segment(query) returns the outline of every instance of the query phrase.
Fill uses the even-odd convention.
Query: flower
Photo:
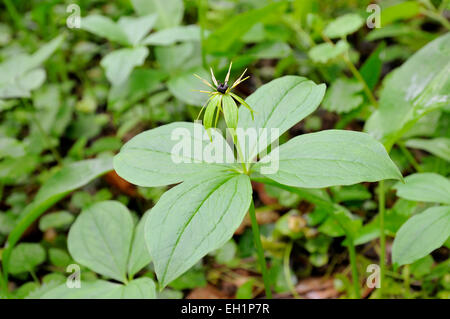
[[[249,109],[253,117],[253,109],[239,96],[231,92],[231,90],[244,81],[249,78],[249,76],[242,78],[247,70],[246,68],[239,78],[230,86],[228,86],[228,82],[232,65],[231,62],[224,83],[217,82],[211,67],[211,76],[213,84],[210,83],[196,74],[193,74],[207,85],[213,89],[213,91],[209,91],[197,90],[200,92],[209,94],[209,98],[203,106],[198,115],[197,120],[199,119],[204,110],[203,124],[207,132],[211,127],[216,127],[220,113],[221,111],[223,113],[227,127],[232,129],[236,129],[238,121],[238,109],[235,100]],[[213,125],[213,120],[215,116],[214,126]]]

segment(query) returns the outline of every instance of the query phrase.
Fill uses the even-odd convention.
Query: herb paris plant
[[[145,240],[155,266],[155,270],[161,287],[165,286],[187,270],[208,253],[220,247],[229,240],[252,204],[251,179],[264,175],[270,179],[289,186],[311,188],[318,188],[336,185],[348,185],[366,181],[371,182],[386,179],[403,179],[401,174],[381,144],[365,133],[336,130],[330,130],[299,136],[272,151],[268,158],[272,158],[274,152],[279,152],[279,158],[273,158],[279,165],[278,172],[266,175],[262,169],[264,160],[252,165],[252,160],[282,134],[317,108],[325,92],[325,84],[317,85],[306,78],[295,76],[284,76],[264,85],[244,101],[255,110],[255,119],[247,108],[240,108],[237,128],[278,129],[278,135],[267,138],[260,136],[244,155],[244,160],[249,166],[249,171],[245,174],[236,170],[236,163],[208,163],[192,156],[182,163],[175,163],[172,159],[177,150],[172,147],[177,143],[171,138],[171,131],[180,127],[193,131],[197,124],[181,122],[174,123],[141,133],[128,142],[114,160],[114,168],[121,177],[137,185],[150,187],[183,182],[165,193],[150,212],[145,227]],[[216,136],[211,143],[207,137],[202,139],[202,145],[212,143],[213,148],[222,138]]]

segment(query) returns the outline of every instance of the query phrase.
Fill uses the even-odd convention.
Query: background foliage
[[[391,181],[310,190],[252,182],[256,209],[275,297],[332,298],[354,298],[348,252],[345,247],[350,235],[355,245],[362,298],[379,298],[379,291],[365,285],[368,264],[377,264],[381,253],[379,210],[386,208],[383,221],[386,237],[387,265],[384,292],[386,298],[448,298],[450,293],[449,233],[450,229],[450,185],[449,75],[450,71],[449,0],[381,1],[381,28],[371,29],[366,26],[368,1],[266,0],[163,0],[77,1],[82,18],[81,29],[67,27],[69,1],[2,1],[0,5],[0,248],[2,267],[1,297],[24,298],[58,297],[64,292],[57,287],[66,282],[66,267],[76,262],[82,265],[81,276],[92,297],[171,298],[251,298],[264,295],[248,216],[228,243],[207,256],[159,292],[155,292],[154,267],[138,234],[143,233],[144,212],[153,207],[168,187],[157,185],[133,186],[112,171],[112,158],[124,143],[142,131],[177,121],[194,121],[206,97],[191,90],[206,88],[192,73],[208,78],[211,66],[220,80],[225,76],[229,62],[233,61],[232,80],[248,67],[251,78],[238,87],[240,96],[247,97],[263,84],[284,75],[299,75],[328,86],[321,107],[281,136],[282,143],[298,135],[334,128],[367,132],[382,142],[405,177],[406,183]],[[342,216],[329,217],[336,204],[346,209]],[[180,181],[169,176],[165,184]]]

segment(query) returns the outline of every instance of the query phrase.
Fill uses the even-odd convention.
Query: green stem
[[[343,59],[354,76],[363,86],[363,89],[367,97],[371,102],[375,108],[378,108],[378,103],[369,87],[368,86],[366,82],[358,70],[348,57],[348,51],[341,55]],[[322,35],[323,39],[327,42],[333,46],[335,46],[335,45],[328,37],[323,34]],[[342,39],[345,40],[345,38]]]
[[[356,299],[360,299],[361,297],[359,282],[359,278],[356,259],[356,251],[353,239],[351,239],[348,235],[347,238],[349,241],[348,247],[350,263],[351,265],[352,278],[354,289],[354,295]]]
[[[361,297],[359,282],[359,278],[356,257],[356,251],[353,237],[353,234],[349,231],[347,229],[341,222],[339,218],[336,218],[336,215],[333,213],[331,216],[345,232],[346,234],[346,238],[348,242],[347,248],[348,248],[350,264],[351,266],[352,280],[354,288],[354,298],[358,299],[362,298]],[[336,208],[339,209],[339,207]]]
[[[254,236],[254,243],[257,251],[258,261],[261,269],[265,290],[267,299],[272,299],[272,295],[268,273],[262,245],[260,235],[259,228],[256,217],[254,203],[252,198],[250,206],[249,213],[251,220],[253,236]]]
[[[7,296],[8,294],[8,292],[7,281],[6,281],[1,268],[0,269],[0,291],[4,292],[4,295]],[[0,182],[0,203],[3,195],[3,190],[4,186],[3,183]],[[2,295],[1,293],[0,296]]]
[[[2,291],[6,296],[8,295],[8,291],[7,282],[4,277],[2,271],[1,267],[0,269],[0,291]],[[1,293],[0,295],[1,297]]]
[[[134,276],[130,274],[129,273],[127,283],[132,281]]]
[[[411,153],[405,146],[403,143],[397,143],[401,151],[405,156],[409,162],[414,168],[418,173],[422,172],[422,169],[414,157]]]
[[[386,260],[385,225],[385,198],[384,185],[384,181],[380,181],[378,189],[379,213],[379,220],[380,242],[380,255],[379,259],[380,267],[380,298],[384,297],[383,296],[384,290],[385,266]]]
[[[406,299],[411,299],[410,286],[410,267],[409,265],[405,265],[403,269],[403,273],[405,290],[405,295]]]
[[[241,163],[243,170],[244,174],[248,174],[249,171],[245,162],[238,138],[236,134],[235,129],[230,129],[232,133],[234,144],[236,145],[238,156],[241,161]]]
[[[287,285],[288,285],[291,292],[295,298],[299,299],[300,297],[293,284],[291,278],[291,274],[289,262],[290,260],[290,256],[292,249],[293,245],[292,241],[287,244],[284,254],[283,261],[283,266],[284,274]]]
[[[366,82],[360,73],[355,66],[351,61],[348,56],[346,52],[343,56],[343,58],[348,67],[357,80],[363,85],[363,89],[366,95],[371,102],[375,108],[378,108],[378,103],[371,91]]]
[[[34,281],[38,284],[40,284],[39,279],[37,277],[35,272],[33,272],[35,271],[31,269],[30,271],[29,271]]]

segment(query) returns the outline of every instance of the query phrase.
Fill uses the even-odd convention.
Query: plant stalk
[[[292,249],[293,245],[292,241],[287,244],[284,254],[283,259],[283,267],[285,279],[288,286],[294,298],[299,299],[300,297],[293,284],[291,278],[291,274],[289,262],[290,260],[290,256]]]
[[[378,103],[372,92],[368,86],[366,82],[358,70],[348,57],[348,53],[346,51],[342,56],[343,59],[346,64],[356,79],[363,85],[363,89],[366,95],[371,102],[375,108],[378,108]],[[335,46],[335,44],[326,36],[322,33],[322,37],[325,41],[333,46]]]
[[[406,147],[403,143],[397,143],[397,144],[402,152],[405,156],[409,162],[414,168],[418,173],[422,172],[422,169],[414,157],[411,153]]]
[[[257,251],[258,261],[261,269],[265,290],[267,299],[272,299],[272,295],[268,273],[262,245],[260,237],[259,227],[257,221],[255,211],[254,203],[252,198],[249,210],[249,214],[251,219],[252,229],[254,240],[255,247]]]
[[[353,239],[351,237],[347,236],[348,241],[349,239],[348,249],[350,262],[351,266],[352,278],[354,289],[354,296],[356,299],[360,299],[361,297],[359,282],[359,278],[356,259],[356,251]]]
[[[384,288],[385,271],[386,255],[386,249],[385,226],[385,199],[384,182],[383,180],[379,182],[378,192],[379,192],[378,196],[379,200],[379,220],[380,242],[380,255],[379,259],[380,267],[380,298],[383,298]]]
[[[238,157],[241,161],[242,169],[243,167],[243,173],[248,175],[249,171],[245,162],[243,154],[238,138],[236,134],[235,129],[230,129],[232,133],[233,139],[233,141],[236,147],[238,155]]]
[[[410,281],[410,265],[405,265],[403,269],[403,275],[405,290],[405,295],[406,299],[411,299],[411,295],[410,290],[411,292]]]
[[[0,270],[0,291],[4,293],[5,296],[7,296],[8,292],[7,281],[5,279],[1,267]],[[1,297],[1,293],[0,295]]]
[[[32,269],[28,272],[30,272],[32,279],[33,277],[34,282],[37,282],[35,283],[40,284],[40,282],[37,276],[36,275],[35,271]]]
[[[343,58],[348,67],[357,80],[363,85],[363,89],[366,95],[371,102],[375,108],[378,108],[378,103],[371,91],[366,82],[360,73],[355,66],[350,60],[346,53],[344,55],[343,53]]]

